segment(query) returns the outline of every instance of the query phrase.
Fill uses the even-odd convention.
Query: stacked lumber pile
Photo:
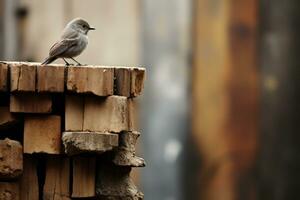
[[[143,195],[134,184],[130,177],[131,167],[145,167],[145,160],[135,155],[135,145],[140,134],[137,126],[136,97],[142,93],[145,74],[145,70],[141,68],[91,66],[76,66],[50,65],[42,66],[36,63],[0,62],[0,199],[34,200],[43,199],[67,200],[73,198],[104,199],[131,199],[136,200],[143,199]]]

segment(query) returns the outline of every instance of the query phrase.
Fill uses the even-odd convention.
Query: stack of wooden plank
[[[129,175],[132,167],[145,167],[145,160],[135,155],[135,144],[140,134],[137,126],[136,97],[142,93],[145,76],[145,68],[127,67],[86,66],[41,65],[37,63],[19,62],[0,62],[0,199],[14,199],[27,200],[46,199],[65,200],[73,198],[108,199],[143,199],[143,195],[132,182]]]

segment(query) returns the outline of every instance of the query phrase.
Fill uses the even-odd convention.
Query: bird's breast
[[[72,46],[68,51],[67,53],[66,51],[66,57],[73,57],[77,56],[82,53],[82,52],[86,47],[88,43],[88,37],[85,35],[80,35],[76,40],[76,45]]]
[[[81,50],[82,48],[82,51],[85,49],[88,43],[88,37],[85,35],[81,34],[79,37],[79,40],[78,45]]]

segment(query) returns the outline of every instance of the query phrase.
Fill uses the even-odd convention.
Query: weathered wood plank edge
[[[7,64],[11,64],[18,65],[16,64],[22,65],[37,66],[52,66],[67,67],[65,68],[72,67],[87,67],[104,68],[111,68],[115,69],[119,68],[123,68],[127,69],[127,68],[131,69],[146,70],[145,67],[141,67],[123,66],[105,65],[90,65],[72,66],[67,66],[63,64],[53,64],[41,65],[41,63],[37,62],[31,62],[19,61],[21,62],[13,61],[0,61],[0,63]]]
[[[62,64],[41,65],[41,63],[33,62],[26,62],[4,61],[0,61],[0,63],[8,66],[7,82],[11,80],[9,78],[11,75],[11,66],[34,66],[36,75],[34,76],[36,77],[35,84],[35,88],[27,91],[22,91],[22,88],[19,92],[17,87],[16,89],[10,92],[17,93],[27,93],[25,92],[34,93],[75,93],[92,94],[98,96],[107,96],[114,95],[130,97],[135,97],[141,95],[144,87],[144,82],[146,74],[146,69],[143,67],[118,66],[91,65],[77,66],[66,66]],[[68,76],[70,68],[85,69],[83,68],[96,69],[105,69],[112,70],[113,76],[113,85],[112,92],[108,92],[107,94],[98,94],[92,91],[73,91],[68,88]],[[39,78],[38,73],[41,66],[49,67],[53,66],[54,67],[64,67],[64,85],[63,89],[57,89],[58,86],[51,90],[46,88],[40,88],[39,83]],[[129,82],[128,84],[129,94],[120,93],[116,90],[117,86],[117,78],[116,71],[119,69],[124,69],[130,71]],[[136,77],[132,74],[137,71],[139,71],[139,74],[142,74],[142,81],[138,79],[138,83],[134,78]],[[7,83],[8,87],[12,84]],[[135,86],[133,85],[137,83],[139,85]]]

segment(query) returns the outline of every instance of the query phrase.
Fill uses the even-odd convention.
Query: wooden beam
[[[46,173],[45,182],[43,190],[43,199],[46,200],[70,200],[70,190],[69,192],[70,186],[70,159],[66,157],[48,156],[47,155],[46,162]]]
[[[66,96],[66,104],[65,119],[66,125],[65,127],[66,131],[74,132],[79,131],[106,132],[117,132],[135,130],[137,129],[137,123],[136,104],[135,100],[131,99],[121,96],[117,96],[113,95],[108,97],[87,96],[83,97],[79,96]]]
[[[143,68],[116,67],[115,70],[115,93],[113,94],[117,95],[129,97],[135,97],[141,94],[143,90],[144,86],[145,76],[145,69]]]
[[[37,83],[36,88],[38,92],[64,92],[65,68],[64,66],[53,66],[50,65],[46,66],[38,66],[37,69]]]
[[[73,158],[73,181],[72,194],[72,198],[89,197],[95,197],[95,191],[96,165],[96,158],[92,157],[81,157],[77,156]]]
[[[255,183],[251,176],[256,159],[259,112],[259,101],[257,53],[256,48],[257,40],[258,0],[230,1],[197,0],[195,28],[195,45],[194,66],[192,75],[193,81],[193,102],[192,123],[193,135],[203,158],[202,179],[198,182],[202,182],[201,195],[203,199],[233,199],[246,197],[251,199],[254,194]]]
[[[13,92],[35,92],[36,86],[36,66],[34,65],[20,64],[16,63],[18,64],[11,64],[10,67],[10,91]]]
[[[22,198],[22,200],[39,200],[39,188],[37,172],[37,163],[36,159],[30,156],[25,155],[24,158],[24,163],[23,172],[22,176],[20,180],[20,195]]]
[[[0,90],[1,92],[5,92],[9,90],[8,85],[8,64],[4,63],[0,63]]]
[[[15,113],[50,113],[52,110],[52,97],[46,94],[11,94],[10,99],[10,112]]]
[[[32,154],[33,153],[40,153],[57,154],[61,154],[61,116],[50,115],[48,116],[31,116],[25,117],[24,122],[24,153]]]
[[[116,69],[115,70],[115,93],[116,95],[125,96],[129,97],[130,95],[131,78],[131,74],[129,69],[127,68],[118,68]]]
[[[119,132],[129,130],[129,115],[128,102],[126,97],[116,96],[110,96],[106,98],[86,97],[85,98],[83,130],[90,131],[95,131],[106,132],[104,131],[113,132]]]
[[[71,66],[73,67],[68,67],[67,80],[67,90],[72,92],[81,93],[88,93],[93,94],[99,96],[108,96],[113,94],[114,80],[114,69],[110,67],[101,67],[91,66],[83,67],[79,67]]]
[[[66,95],[65,102],[65,131],[81,131],[83,130],[84,104],[84,97],[76,95]]]

